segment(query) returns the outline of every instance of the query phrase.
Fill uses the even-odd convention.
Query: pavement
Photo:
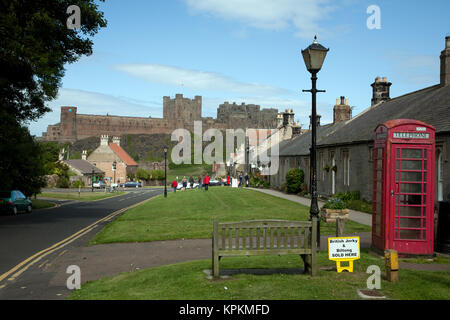
[[[285,199],[296,202],[309,207],[311,203],[311,199],[306,198],[295,195],[290,194],[286,194],[282,192],[270,189],[248,188],[248,189],[257,191]],[[349,219],[364,225],[372,226],[372,215],[370,214],[349,209]],[[319,207],[324,206],[325,202],[319,200],[318,203]]]
[[[81,283],[119,274],[147,268],[193,260],[211,259],[211,239],[186,239],[140,243],[122,243],[87,246],[90,239],[122,211],[118,210],[105,216],[105,220],[95,225],[84,234],[80,233],[79,237],[73,238],[52,250],[45,251],[35,258],[36,262],[29,266],[19,275],[15,277],[13,273],[0,281],[0,300],[12,299],[53,300],[63,300],[72,292],[67,287],[67,281],[71,274],[67,272],[69,266],[78,266],[81,271]],[[450,271],[450,266],[442,264],[413,264],[400,262],[400,268],[436,271]],[[308,199],[271,192],[266,192],[273,190],[257,189],[256,190],[292,199],[297,202],[310,204]],[[370,248],[371,232],[359,233],[362,248]],[[119,200],[124,199],[123,195],[112,202],[114,198],[96,202],[107,207],[116,207]],[[327,250],[327,236],[322,236],[320,250]],[[86,205],[86,201],[66,204],[62,207],[79,206]],[[150,198],[156,194],[147,193],[140,196]],[[4,228],[0,219],[0,236]],[[352,218],[365,219],[357,214]],[[133,203],[139,203],[140,198],[136,198]],[[56,210],[53,214],[57,217]]]

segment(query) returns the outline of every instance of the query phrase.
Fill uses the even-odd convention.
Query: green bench
[[[285,255],[290,254],[294,255],[298,254],[302,257],[305,267],[305,271],[309,272],[312,276],[316,275],[317,269],[316,257],[317,249],[316,241],[311,241],[311,239],[317,240],[317,217],[310,221],[265,220],[258,220],[220,223],[214,219],[212,239],[212,268],[214,277],[219,277],[219,262],[222,257],[241,256],[270,255]]]

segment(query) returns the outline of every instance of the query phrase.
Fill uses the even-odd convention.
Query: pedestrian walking
[[[239,187],[242,187],[242,182],[243,178],[241,173],[239,173]]]
[[[198,178],[198,189],[200,190],[202,187],[202,178],[200,175]]]
[[[206,174],[203,181],[205,186],[205,191],[208,191],[209,181],[210,183],[210,178],[208,174]]]
[[[171,185],[173,189],[174,192],[176,192],[178,184],[179,183],[175,180],[173,180]]]
[[[184,192],[186,190],[187,186],[187,180],[185,176],[184,176],[182,180],[182,185]]]
[[[247,172],[245,176],[245,178],[244,176],[246,187],[250,186],[249,185],[249,176]]]
[[[191,175],[189,179],[190,187],[192,189],[193,189],[194,181],[194,179]]]
[[[231,176],[227,175],[227,184],[229,187],[230,183],[230,177]]]

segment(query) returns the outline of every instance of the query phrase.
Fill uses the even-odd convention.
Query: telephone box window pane
[[[422,193],[422,184],[414,183],[401,183],[400,186],[400,192],[409,193]]]
[[[405,239],[420,240],[421,238],[421,230],[414,230],[404,229],[400,229],[400,239]]]
[[[418,181],[416,182],[422,181],[422,172],[401,172],[401,181],[406,181],[413,182]]]
[[[419,217],[421,216],[421,207],[420,207],[401,206],[400,207],[400,216],[404,216]],[[400,225],[403,227],[409,227],[406,225]]]
[[[382,159],[383,155],[383,148],[378,148],[377,151],[377,159]]]
[[[422,149],[402,149],[402,153],[401,156],[402,158],[406,158],[421,159],[422,157]]]
[[[422,203],[421,199],[422,201],[421,195],[400,195],[400,204],[407,205],[421,205]]]
[[[382,171],[377,171],[376,178],[379,182],[380,181],[382,180]]]
[[[401,165],[402,170],[422,170],[422,161],[412,160],[403,160]],[[397,165],[398,167],[398,162]]]
[[[378,159],[380,160],[377,160],[377,168],[381,169],[382,167],[382,159]]]

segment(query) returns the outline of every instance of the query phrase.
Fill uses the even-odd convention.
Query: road
[[[57,201],[59,206],[55,208],[34,211],[30,214],[20,214],[16,216],[0,215],[0,299],[4,299],[9,287],[11,288],[18,278],[27,273],[27,269],[33,264],[37,264],[44,256],[61,249],[71,243],[84,238],[84,242],[102,229],[104,225],[122,213],[125,209],[162,193],[163,189],[140,189],[129,191],[122,195],[101,200],[85,202],[73,201]]]

